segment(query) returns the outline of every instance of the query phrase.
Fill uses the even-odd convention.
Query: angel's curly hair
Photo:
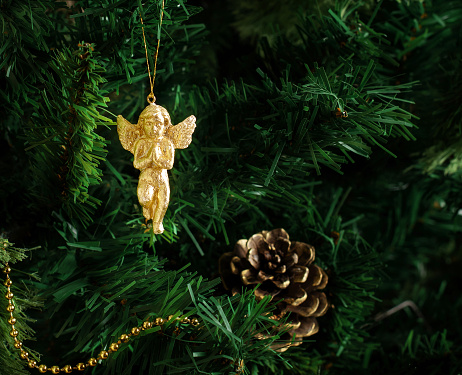
[[[163,116],[165,118],[168,120],[166,125],[168,127],[172,126],[171,120],[170,116],[168,112],[164,107],[152,103],[146,107],[141,113],[139,117],[139,119],[143,119],[143,120],[147,117],[152,116],[160,112]]]

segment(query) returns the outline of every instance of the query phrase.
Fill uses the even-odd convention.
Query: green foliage
[[[428,173],[441,171],[446,175],[460,175],[462,168],[462,141],[458,140],[449,145],[441,143],[431,146],[425,150],[422,156],[421,161],[424,172]]]
[[[63,3],[43,1],[0,1],[0,19],[3,25],[0,49],[0,195],[0,231],[21,247],[41,246],[25,259],[25,250],[11,246],[0,254],[0,263],[20,261],[12,272],[20,331],[35,358],[41,353],[45,364],[66,364],[89,359],[147,317],[198,316],[202,329],[183,326],[177,337],[171,322],[133,338],[106,362],[92,370],[92,374],[205,373],[234,373],[271,374],[363,374],[457,373],[462,352],[460,319],[462,304],[459,290],[461,261],[460,134],[460,33],[462,10],[458,1],[325,2],[301,4],[294,2],[230,2],[221,6],[202,1],[205,11],[199,14],[198,1],[166,0],[163,26],[159,25],[162,0],[81,1]],[[317,262],[329,271],[328,297],[333,306],[319,321],[321,331],[301,346],[278,354],[267,348],[278,338],[255,340],[256,332],[272,332],[270,301],[256,302],[250,291],[229,298],[220,287],[215,261],[241,237],[283,226],[293,239],[315,245]],[[120,147],[113,121],[118,113],[135,123],[149,89],[140,17],[144,20],[151,69],[158,37],[161,41],[155,90],[157,103],[166,107],[175,123],[194,113],[199,122],[190,148],[177,152],[175,166],[170,175],[171,201],[164,223],[166,230],[160,237],[144,231],[146,227],[136,198],[137,170],[132,167],[132,155]],[[0,368],[14,375],[27,373],[12,349],[3,307],[0,324]],[[44,302],[43,312],[33,311],[40,301]]]
[[[296,29],[297,23],[293,20],[297,18],[297,12],[309,13],[312,12],[320,12],[320,5],[326,10],[335,5],[333,1],[327,1],[319,4],[307,2],[301,3],[297,1],[289,1],[284,4],[273,0],[264,2],[266,4],[261,4],[256,1],[237,1],[233,3],[232,11],[235,17],[234,25],[239,34],[242,39],[250,38],[257,41],[260,37],[275,38],[276,31],[283,33],[289,38],[294,37],[295,39],[297,34]]]
[[[462,56],[460,48],[460,21],[462,17],[462,8],[460,2],[454,1],[438,1],[421,2],[401,3],[398,8],[388,13],[387,29],[391,34],[402,46],[397,57],[403,60],[403,65],[409,72],[411,79],[418,77],[422,85],[415,95],[423,105],[419,109],[422,121],[420,126],[428,129],[427,137],[438,137],[439,142],[427,142],[427,148],[422,151],[421,167],[425,173],[443,173],[449,175],[460,173],[460,155],[461,151],[460,136],[462,125],[460,103],[462,98],[461,83],[461,70]],[[433,63],[424,63],[429,61]]]
[[[68,50],[58,52],[55,59],[50,62],[50,68],[57,76],[54,82],[46,82],[42,94],[42,100],[38,110],[32,118],[28,134],[29,147],[25,150],[33,150],[35,162],[33,167],[34,197],[37,201],[41,200],[52,206],[62,206],[68,215],[79,219],[85,223],[89,222],[96,206],[101,202],[88,193],[89,187],[100,183],[102,173],[99,167],[100,161],[105,159],[106,151],[106,140],[95,132],[96,128],[110,123],[109,119],[101,114],[102,109],[107,106],[108,98],[102,96],[99,87],[105,80],[100,75],[105,72],[93,55],[93,45],[83,43],[80,48],[73,53]]]
[[[395,155],[384,146],[389,138],[402,137],[407,140],[415,139],[411,133],[413,114],[401,107],[409,102],[399,93],[409,91],[413,84],[383,85],[375,68],[383,55],[374,39],[382,36],[371,30],[368,36],[352,32],[337,15],[331,11],[331,16],[315,34],[306,40],[309,44],[323,46],[318,49],[294,47],[295,51],[304,51],[294,56],[283,52],[294,49],[288,40],[281,39],[275,54],[266,53],[269,72],[257,68],[258,78],[253,77],[247,82],[224,82],[221,87],[214,83],[191,94],[190,103],[193,112],[198,114],[197,138],[204,141],[200,144],[194,141],[187,153],[183,152],[172,181],[176,189],[172,195],[171,207],[175,209],[174,217],[184,218],[205,236],[211,237],[210,228],[217,234],[221,232],[227,237],[224,221],[255,206],[278,209],[284,204],[297,205],[303,202],[307,186],[312,180],[312,174],[320,175],[323,166],[341,173],[342,165],[353,162],[357,156],[369,158],[374,146]],[[366,59],[366,54],[357,57],[349,52],[328,62],[325,67],[319,67],[316,61],[327,48],[332,48],[334,53],[340,53],[339,41],[349,39],[356,49],[367,45],[366,51],[374,55],[374,59]],[[315,27],[310,17],[299,35],[308,35]],[[305,59],[306,51],[313,52],[309,59]],[[301,65],[300,58],[311,63]],[[176,193],[181,194],[181,200],[177,199]],[[264,217],[256,211],[254,216]],[[176,214],[181,207],[181,215]],[[281,70],[273,69],[282,66]]]
[[[89,356],[94,356],[136,325],[140,326],[145,319],[166,318],[171,315],[181,319],[191,316],[198,317],[201,323],[199,328],[176,323],[174,319],[159,327],[144,332],[119,349],[97,372],[104,374],[120,374],[131,373],[134,367],[141,373],[195,373],[199,371],[211,372],[240,366],[235,359],[251,360],[254,355],[268,354],[266,349],[278,336],[263,340],[256,339],[255,334],[267,329],[275,323],[263,314],[269,311],[267,299],[257,303],[251,292],[231,298],[223,297],[217,298],[210,295],[218,281],[208,282],[194,273],[185,272],[184,268],[176,271],[167,271],[163,269],[164,262],[141,251],[140,246],[132,246],[124,251],[124,261],[114,265],[113,260],[121,250],[119,240],[114,246],[108,240],[99,248],[77,243],[67,243],[70,249],[77,248],[82,250],[69,250],[66,257],[55,263],[55,267],[46,269],[40,281],[25,281],[31,290],[42,290],[42,296],[46,298],[46,308],[41,314],[41,319],[53,319],[56,344],[61,352],[50,356],[45,355],[42,362],[82,361],[80,351]],[[33,304],[17,296],[14,301],[22,318],[24,309]],[[22,332],[21,339],[30,340],[33,331],[24,324],[18,324],[17,328]],[[17,259],[26,257],[20,249],[10,248],[10,259]],[[72,314],[61,314],[68,306],[75,306]],[[6,319],[2,319],[3,334],[8,335]],[[37,336],[38,347],[48,344]],[[173,332],[177,324],[182,331],[177,335]],[[147,346],[150,354],[141,356]],[[49,283],[53,283],[55,288],[49,289]],[[18,276],[13,272],[12,280]],[[134,239],[125,239],[130,243]]]
[[[381,207],[381,215],[388,215],[388,224],[379,230],[384,234],[382,239],[391,238],[387,244],[390,248],[385,254],[385,260],[388,265],[389,280],[380,287],[379,292],[385,300],[384,309],[391,308],[405,301],[412,301],[417,307],[417,311],[407,310],[399,311],[377,324],[373,329],[373,334],[382,336],[382,348],[372,354],[371,366],[380,358],[380,362],[389,362],[395,373],[419,373],[424,368],[426,372],[435,374],[442,371],[456,375],[460,366],[460,343],[459,338],[462,333],[458,320],[462,306],[462,299],[458,291],[457,282],[461,261],[458,239],[462,230],[460,215],[455,214],[450,203],[460,190],[452,181],[442,178],[437,182],[430,178],[423,182],[413,183],[410,188],[400,191],[393,199],[389,193],[388,198],[392,208]],[[371,226],[378,225],[377,221],[372,221]],[[387,358],[395,358],[394,364]]]
[[[46,10],[55,7],[55,2],[48,0],[39,2],[11,1],[1,1],[0,21],[2,25],[1,44],[0,53],[2,57],[0,64],[0,68],[4,73],[4,80],[7,90],[1,90],[1,99],[6,105],[2,106],[2,116],[12,115],[18,117],[23,114],[25,110],[30,113],[31,109],[38,106],[36,95],[38,94],[37,85],[46,80],[46,62],[50,59],[49,55],[50,51],[47,40],[53,27],[52,21],[46,14]],[[23,103],[29,103],[25,109]]]

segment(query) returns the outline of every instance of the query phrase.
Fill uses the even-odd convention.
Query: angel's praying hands
[[[151,219],[154,233],[159,234],[164,231],[162,222],[169,204],[170,190],[167,170],[172,169],[174,161],[174,148],[187,148],[192,140],[192,134],[195,128],[195,117],[191,116],[176,126],[172,126],[169,114],[164,108],[155,104],[150,104],[141,113],[137,125],[132,125],[121,116],[117,119],[119,138],[123,147],[134,154],[134,167],[141,171],[137,191],[139,201],[143,208],[143,214],[147,221]]]

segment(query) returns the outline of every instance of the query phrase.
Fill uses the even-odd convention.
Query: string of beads
[[[23,343],[18,339],[19,331],[14,327],[17,321],[14,316],[15,306],[13,300],[14,295],[11,290],[13,283],[10,277],[11,269],[7,262],[2,272],[7,275],[4,284],[7,288],[7,292],[5,296],[8,301],[7,310],[10,315],[8,322],[11,326],[10,336],[14,339],[14,347],[20,351],[20,358],[27,361],[29,367],[38,369],[39,373],[45,373],[48,371],[53,374],[66,373],[71,373],[74,371],[83,371],[88,368],[96,366],[104,360],[108,359],[111,353],[117,352],[122,344],[129,343],[131,336],[138,336],[141,332],[158,326],[162,327],[167,322],[173,320],[174,316],[170,315],[167,320],[159,317],[152,321],[147,320],[140,326],[133,327],[130,332],[126,334],[122,334],[116,342],[111,343],[108,350],[102,350],[96,358],[92,357],[86,362],[81,362],[74,366],[66,365],[62,367],[56,366],[48,366],[44,364],[38,364],[36,360],[29,358],[29,353],[23,349]],[[180,324],[196,327],[200,324],[197,318],[190,319],[186,318],[183,319],[175,318],[175,320],[180,320]],[[180,328],[176,327],[173,333],[177,335],[181,332]]]

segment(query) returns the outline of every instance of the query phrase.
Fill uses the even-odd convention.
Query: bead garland
[[[75,370],[82,371],[90,367],[94,367],[102,361],[107,359],[111,353],[117,352],[121,345],[130,341],[130,337],[139,335],[141,331],[148,330],[156,326],[162,327],[166,322],[173,320],[173,315],[169,316],[167,320],[159,317],[152,321],[146,320],[140,327],[133,327],[129,333],[121,335],[118,340],[110,345],[108,350],[102,350],[96,358],[91,358],[85,363],[81,362],[74,366],[66,365],[62,367],[56,366],[47,366],[43,364],[39,364],[33,359],[29,359],[29,353],[22,348],[23,344],[18,338],[19,332],[15,327],[16,321],[14,314],[15,306],[13,302],[14,295],[11,291],[11,287],[13,283],[10,276],[11,269],[7,262],[2,272],[6,274],[6,279],[4,284],[7,288],[7,292],[4,297],[8,300],[8,305],[6,309],[10,314],[8,322],[11,326],[10,336],[14,339],[14,347],[20,351],[20,358],[27,361],[29,367],[38,369],[39,373],[45,373],[48,371],[53,374],[66,373],[71,373]],[[180,319],[175,317],[175,320],[179,320],[181,324],[189,325],[196,327],[200,324],[197,318],[190,319],[188,318]],[[180,328],[176,327],[173,333],[177,335],[181,332]]]

